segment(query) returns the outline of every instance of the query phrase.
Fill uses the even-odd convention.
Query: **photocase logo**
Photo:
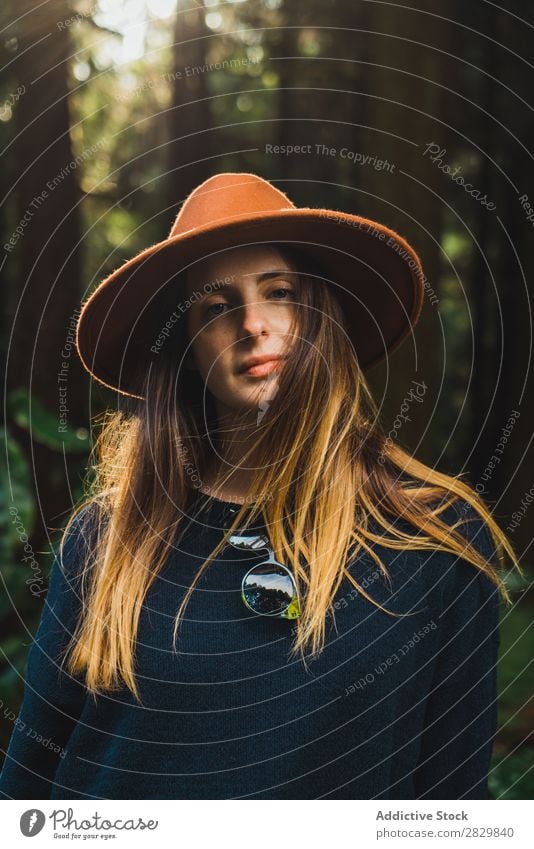
[[[30,809],[23,813],[20,819],[20,827],[21,831],[24,836],[32,837],[38,834],[42,829],[45,823],[45,815],[41,810],[35,809]]]

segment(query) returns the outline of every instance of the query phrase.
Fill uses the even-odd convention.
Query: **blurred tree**
[[[428,142],[436,133],[436,118],[445,113],[448,96],[443,86],[450,81],[451,67],[442,57],[452,50],[453,30],[445,25],[436,29],[434,18],[399,6],[391,6],[386,17],[379,5],[370,4],[366,10],[365,61],[370,63],[365,74],[364,98],[358,101],[360,108],[359,121],[367,127],[363,135],[365,152],[387,161],[391,168],[368,168],[362,178],[371,215],[405,236],[419,254],[428,283],[421,318],[412,339],[407,339],[400,350],[372,373],[377,396],[384,399],[383,424],[389,430],[414,379],[426,385],[422,403],[410,405],[410,423],[399,432],[400,444],[411,446],[420,459],[445,471],[452,465],[453,450],[439,437],[434,414],[442,394],[441,375],[445,345],[440,318],[439,281],[442,261],[443,203],[440,199],[441,174],[438,169],[429,169],[422,154]],[[444,11],[445,2],[434,6],[435,12]],[[414,26],[417,19],[417,30],[414,38]]]
[[[73,333],[76,312],[80,302],[80,255],[81,233],[79,207],[78,168],[88,151],[75,152],[71,142],[70,129],[68,73],[72,48],[68,21],[73,17],[73,7],[65,0],[57,0],[38,6],[30,0],[21,0],[17,5],[17,17],[9,31],[16,44],[13,66],[13,80],[26,90],[14,110],[13,164],[16,184],[15,211],[16,230],[3,240],[12,244],[7,260],[13,267],[15,313],[12,318],[12,340],[9,351],[7,382],[10,388],[29,387],[33,396],[55,415],[59,435],[65,419],[79,424],[86,421],[86,407],[80,365],[75,356]],[[46,525],[56,524],[60,514],[69,507],[69,494],[57,479],[57,460],[45,445],[31,444],[31,452],[34,478]],[[28,396],[28,417],[31,418],[31,396]]]
[[[534,202],[529,186],[533,167],[532,140],[534,116],[528,72],[531,51],[528,18],[532,11],[530,3],[520,0],[514,7],[514,15],[502,8],[495,7],[478,39],[471,34],[481,27],[474,8],[465,9],[464,56],[481,69],[481,73],[469,77],[469,97],[479,110],[476,123],[472,122],[464,128],[480,147],[476,183],[497,207],[491,212],[478,203],[470,220],[474,243],[466,281],[472,309],[475,354],[470,395],[473,428],[467,439],[473,450],[473,478],[484,486],[484,496],[492,501],[501,501],[496,512],[502,517],[514,511],[533,482],[530,464],[525,461],[525,452],[532,440],[533,375],[530,366],[532,351],[532,310],[530,294],[534,263],[531,248],[533,222],[528,221],[519,198],[525,194]],[[532,534],[528,524],[522,523],[513,539],[519,551],[530,546]],[[507,425],[514,411],[520,414],[510,429]],[[494,467],[488,470],[488,464],[496,457]],[[495,453],[500,442],[502,453]]]
[[[211,73],[210,61],[216,61],[212,54],[213,43],[205,20],[206,10],[202,1],[189,8],[177,10],[174,26],[174,40],[172,54],[172,67],[169,72],[172,97],[168,123],[169,140],[166,157],[168,172],[166,183],[166,205],[175,215],[188,194],[197,186],[221,167],[218,158],[211,159],[215,152],[213,118],[209,99],[208,80]]]

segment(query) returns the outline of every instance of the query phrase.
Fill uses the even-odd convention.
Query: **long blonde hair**
[[[512,602],[493,560],[487,560],[456,529],[439,517],[454,502],[464,502],[486,523],[501,568],[506,554],[523,574],[510,543],[475,490],[459,477],[438,472],[411,456],[398,442],[387,438],[378,421],[377,409],[344,328],[344,319],[333,289],[316,279],[318,267],[286,246],[278,248],[299,269],[299,333],[279,380],[279,388],[260,424],[255,424],[254,480],[247,503],[237,513],[231,527],[198,571],[175,615],[174,644],[186,605],[200,577],[218,555],[233,530],[253,522],[262,513],[276,558],[291,568],[304,603],[292,651],[315,654],[324,648],[326,615],[334,613],[333,602],[344,576],[366,600],[392,616],[359,585],[347,566],[364,550],[388,579],[388,572],[372,545],[377,543],[392,549],[444,550],[464,559],[491,578],[508,604]],[[175,342],[146,375],[144,398],[132,412],[107,414],[95,450],[94,481],[73,519],[83,507],[93,530],[87,565],[81,572],[82,612],[65,655],[69,672],[82,675],[91,694],[127,686],[140,701],[135,675],[134,650],[142,604],[152,583],[168,559],[191,492],[191,470],[202,479],[218,427],[213,402],[197,373],[178,365],[187,352],[186,334],[177,332]],[[421,533],[414,535],[390,523],[400,516]]]

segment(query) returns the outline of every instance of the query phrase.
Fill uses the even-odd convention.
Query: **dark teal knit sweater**
[[[495,585],[470,564],[447,553],[376,548],[392,576],[390,586],[368,555],[360,555],[349,568],[373,599],[394,612],[411,614],[396,619],[374,607],[345,580],[336,597],[335,620],[328,618],[325,650],[305,666],[299,656],[288,661],[294,622],[253,615],[239,597],[242,576],[261,556],[227,548],[209,568],[189,601],[175,654],[172,650],[172,629],[178,605],[193,576],[231,521],[232,504],[200,495],[195,503],[200,513],[188,509],[188,526],[165,568],[152,585],[142,611],[136,655],[136,671],[143,705],[138,705],[127,689],[93,699],[80,682],[59,669],[58,659],[80,611],[77,582],[83,559],[78,525],[74,522],[61,563],[56,559],[40,624],[29,654],[23,705],[12,734],[0,780],[0,797],[20,799],[488,799],[487,778],[496,723],[496,665],[499,641],[499,600]],[[447,509],[446,517],[471,519],[463,528],[482,554],[495,556],[488,530],[466,504]]]

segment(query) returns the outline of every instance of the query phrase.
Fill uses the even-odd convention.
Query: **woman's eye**
[[[221,303],[214,303],[207,307],[206,311],[206,315],[219,315],[220,313],[216,311],[216,307],[221,307],[228,306],[224,303],[220,302]]]
[[[284,287],[281,287],[274,290],[269,294],[272,296],[276,296],[274,300],[285,300],[290,298],[294,293],[293,289]],[[228,307],[228,303],[220,302],[210,304],[206,309],[204,313],[208,316],[214,316],[222,314],[223,310],[218,308]]]
[[[271,293],[273,294],[280,293],[284,293],[288,296],[292,295],[293,294],[293,290],[288,288],[278,288]]]

